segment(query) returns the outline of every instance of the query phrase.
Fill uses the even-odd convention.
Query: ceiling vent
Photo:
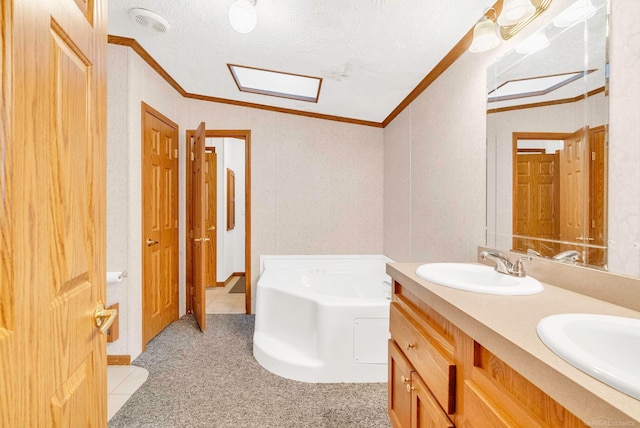
[[[129,17],[142,27],[151,32],[158,33],[164,33],[170,30],[171,26],[166,19],[154,12],[141,8],[134,8],[129,11]]]

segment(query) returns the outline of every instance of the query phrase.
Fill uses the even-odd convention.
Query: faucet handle
[[[512,275],[520,277],[525,277],[526,273],[524,269],[523,261],[532,261],[534,257],[528,256],[523,256],[516,260],[517,261],[513,264]]]

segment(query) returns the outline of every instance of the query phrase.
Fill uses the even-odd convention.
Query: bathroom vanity
[[[536,335],[536,325],[542,318],[558,313],[593,313],[640,318],[640,311],[619,305],[626,297],[610,292],[617,304],[597,298],[597,287],[585,284],[588,295],[571,290],[574,286],[571,280],[563,287],[550,284],[548,277],[582,279],[586,282],[599,282],[602,288],[621,281],[624,289],[635,290],[627,298],[636,300],[640,280],[577,267],[555,264],[550,268],[553,272],[537,276],[545,287],[542,293],[525,296],[498,296],[451,289],[423,280],[415,274],[419,263],[388,264],[387,272],[393,279],[393,293],[390,316],[388,411],[393,427],[573,427],[596,426],[640,426],[640,401],[616,390],[575,368],[550,351]],[[534,270],[545,271],[545,261],[539,261]]]

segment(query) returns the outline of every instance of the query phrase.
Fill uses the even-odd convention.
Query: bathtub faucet
[[[532,260],[532,257],[528,256],[521,257],[514,263],[497,251],[482,251],[479,257],[483,260],[489,259],[492,260],[496,263],[495,269],[497,272],[512,276],[521,277],[525,277],[526,275],[523,264],[523,261],[528,260]]]

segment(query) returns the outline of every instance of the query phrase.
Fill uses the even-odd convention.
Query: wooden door
[[[560,154],[560,219],[559,236],[560,240],[571,242],[576,245],[567,244],[560,248],[560,252],[571,249],[581,249],[575,245],[581,246],[587,233],[584,226],[588,220],[587,201],[585,194],[588,184],[588,165],[585,159],[586,152],[585,130],[581,129],[565,140],[563,149]]]
[[[179,298],[178,275],[178,165],[177,157],[178,143],[178,126],[167,118],[147,105],[143,104],[142,180],[143,214],[142,254],[143,272],[143,347],[147,343],[168,325],[178,319],[178,302]]]
[[[589,146],[591,155],[590,159],[589,178],[589,212],[590,216],[589,227],[589,243],[599,246],[605,246],[606,226],[607,187],[606,176],[607,157],[606,136],[606,126],[600,126],[589,130]],[[587,253],[587,258],[586,262],[592,265],[603,266],[606,264],[606,249],[592,248]]]
[[[2,88],[0,182],[2,199],[0,217],[0,427],[106,427],[106,336],[96,328],[94,313],[98,303],[105,300],[106,263],[105,218],[106,192],[106,1],[42,0],[1,1],[1,24],[0,57]]]
[[[205,124],[203,121],[196,131],[194,137],[192,170],[193,174],[192,181],[192,209],[193,231],[193,311],[201,330],[204,331],[206,327],[206,268],[208,244],[209,244],[205,229],[205,217],[206,207],[204,195],[205,183],[205,136],[206,129]]]
[[[524,236],[550,240],[557,240],[558,218],[556,203],[557,198],[556,167],[556,158],[555,154],[535,153],[518,153],[516,157],[516,180],[514,200],[514,208],[516,212],[514,216],[514,235]],[[530,247],[546,256],[553,256],[555,252],[549,254],[549,244],[542,245],[542,241],[514,238],[514,250],[525,251]]]
[[[208,246],[206,269],[206,287],[213,287],[217,285],[217,233],[216,229],[217,215],[217,154],[213,151],[207,150],[205,156],[205,189],[204,193],[205,201],[205,219],[206,237],[210,240],[206,242]]]

